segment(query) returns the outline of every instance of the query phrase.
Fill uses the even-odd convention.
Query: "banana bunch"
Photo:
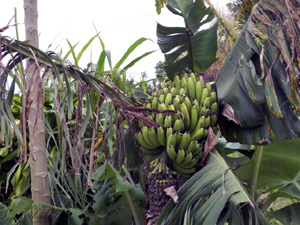
[[[217,120],[217,109],[218,109],[216,92],[212,90],[210,83],[206,83],[202,76],[193,73],[188,71],[174,76],[173,82],[166,78],[152,94],[148,97],[148,101],[143,106],[163,110],[172,110],[176,113],[158,113],[152,117],[160,127],[156,128],[141,126],[141,130],[136,134],[136,138],[141,146],[141,150],[150,162],[160,156],[165,151],[170,159],[170,163],[173,169],[181,175],[188,177],[195,172],[196,167],[199,161],[202,157],[203,144],[207,136],[209,126],[216,130],[215,124]]]

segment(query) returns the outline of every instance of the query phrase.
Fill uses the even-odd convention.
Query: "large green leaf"
[[[183,224],[183,219],[191,221],[191,224],[224,224],[229,218],[233,224],[269,224],[268,220],[263,215],[242,185],[233,172],[216,150],[212,150],[211,152],[206,166],[189,179],[178,191],[179,201],[176,205],[171,199],[167,204],[161,216],[158,221],[158,224]],[[187,214],[186,212],[190,210]],[[190,218],[185,218],[187,216]]]
[[[4,204],[0,203],[0,224],[3,225],[11,225],[15,224],[13,219],[8,215],[8,212],[7,208]]]
[[[202,0],[169,0],[167,7],[174,15],[179,15],[183,17],[185,23],[185,27],[165,27],[158,23],[157,26],[157,31],[158,43],[161,50],[164,53],[167,64],[166,68],[167,76],[172,80],[175,72],[188,68],[197,71],[201,70],[202,71],[206,70],[216,59],[217,43],[217,30],[218,24],[214,23],[211,27],[205,30],[199,28],[202,26],[212,21],[214,17],[210,9],[206,7]]]
[[[300,224],[300,203],[296,203],[285,207],[275,211],[268,214],[268,216],[270,219],[274,218],[279,221],[283,224],[285,225],[292,224]]]
[[[256,190],[258,190],[269,184],[281,182],[288,182],[293,181],[296,176],[300,170],[300,138],[295,140],[274,141],[274,143],[264,146],[263,147],[257,182],[256,186]],[[242,164],[240,168],[236,172],[237,176],[243,181],[244,181],[247,188],[249,188],[252,180],[255,161],[255,156],[252,159]]]
[[[298,16],[293,15],[294,11],[289,10],[282,4],[280,0],[261,0],[249,19],[247,23],[239,36],[218,76],[216,81],[218,96],[218,101],[220,105],[220,123],[225,137],[228,141],[252,144],[271,142],[270,130],[272,129],[277,138],[281,140],[300,137],[300,124],[296,112],[299,109],[300,101],[297,84],[298,79],[295,75],[299,69],[299,56],[300,52],[299,37],[299,27],[295,25],[299,22]],[[288,1],[290,6],[297,7],[295,1]]]

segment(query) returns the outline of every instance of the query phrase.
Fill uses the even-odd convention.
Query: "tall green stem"
[[[124,194],[126,198],[131,211],[134,219],[135,225],[140,225],[140,222],[137,214],[132,201],[128,192],[129,191],[125,191]]]
[[[250,188],[250,194],[253,198],[254,200],[255,194],[255,190],[257,183],[257,182],[260,166],[262,156],[263,146],[258,146],[257,151],[255,155],[254,165],[253,170],[251,183]]]

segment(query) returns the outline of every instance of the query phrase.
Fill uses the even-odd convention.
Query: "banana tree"
[[[299,66],[299,37],[298,16],[295,14],[299,6],[298,1],[261,0],[252,13],[240,34],[219,73],[215,82],[218,98],[219,110],[218,123],[223,136],[230,142],[259,145],[268,144],[277,139],[281,140],[298,138],[300,133],[298,76]],[[257,190],[267,190],[265,185],[271,185],[269,191],[277,189],[290,190],[285,192],[272,193],[262,208],[264,211],[278,196],[292,196],[293,201],[297,201],[298,188],[292,194],[291,187],[295,187],[298,181],[297,173],[300,168],[289,159],[293,166],[284,171],[290,175],[263,180],[268,176],[268,172],[272,173],[276,170],[263,170],[264,163],[276,156],[271,149],[279,146],[279,144],[271,144],[267,147],[259,146],[251,161],[243,163],[240,169],[235,168],[246,158],[230,160],[225,164],[222,174],[217,177],[213,169],[206,169],[214,165],[213,161],[220,156],[218,152],[214,151],[209,156],[205,167],[193,176],[178,191],[180,201],[176,204],[170,200],[157,224],[201,224],[205,223],[214,224],[224,224],[226,220],[231,224],[269,224],[269,220],[263,215],[253,197],[259,197]],[[183,39],[179,28],[168,28],[158,25],[157,34],[161,49],[168,64],[166,68],[169,78],[173,79],[172,72],[187,68],[197,71],[202,68],[195,66],[201,59],[193,56],[193,52],[201,44],[193,46],[189,38]],[[167,8],[176,15],[183,16],[186,26],[186,32],[191,31],[187,25],[189,14],[199,25],[199,20],[193,13],[193,7],[203,1],[168,1]],[[282,219],[283,212],[289,212],[289,219],[281,221],[297,221],[298,217],[291,214],[297,205],[291,205],[277,213],[269,214],[270,219],[276,215],[278,219]],[[195,47],[183,55],[187,58],[182,60],[178,58],[181,46]],[[233,187],[226,187],[226,180],[230,179],[228,171],[236,170],[238,177],[233,174],[231,182]],[[241,185],[238,178],[248,181],[248,186]],[[290,155],[300,156],[296,149],[290,151]],[[238,192],[230,194],[231,188],[239,188]],[[282,148],[278,148],[281,154],[285,154]],[[272,182],[284,182],[280,185]],[[236,209],[241,209],[241,213],[237,213]],[[218,182],[223,183],[219,186],[215,186]],[[242,194],[247,198],[236,196]],[[224,165],[219,160],[218,165]],[[279,170],[285,167],[278,166]],[[199,34],[206,32],[200,30]],[[236,162],[230,166],[231,161]],[[191,59],[196,60],[193,64]],[[214,25],[210,25],[212,30]],[[203,10],[202,14],[207,11]]]

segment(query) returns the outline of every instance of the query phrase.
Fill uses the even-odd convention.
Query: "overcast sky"
[[[157,15],[154,5],[156,0],[113,0],[109,1],[105,0],[87,0],[83,1],[75,0],[52,0],[50,1],[38,1],[38,8],[39,44],[40,49],[46,51],[51,43],[50,50],[57,52],[61,50],[65,53],[69,50],[66,39],[68,39],[73,45],[79,41],[79,43],[74,52],[78,53],[82,47],[90,38],[96,34],[93,23],[99,32],[101,31],[100,35],[105,44],[106,49],[111,51],[113,66],[119,60],[126,51],[128,47],[141,37],[152,39],[154,42],[146,41],[133,52],[132,57],[124,63],[124,66],[133,59],[148,51],[158,50],[138,63],[128,71],[128,75],[136,77],[139,81],[140,73],[144,71],[148,74],[148,78],[154,78],[154,67],[159,60],[163,61],[164,57],[156,43],[156,23],[158,22],[166,26],[183,26],[183,22],[181,18],[172,14],[164,7],[161,14]],[[1,4],[0,23],[0,28],[4,27],[14,14],[14,9],[16,6],[19,24],[19,33],[21,41],[25,39],[24,23],[23,0],[0,0]],[[101,49],[99,41],[95,39],[90,49],[85,52],[84,56],[79,63],[80,67],[84,68],[89,61],[97,62]],[[219,8],[224,8],[228,0],[211,0],[212,3],[218,5]],[[15,37],[15,29],[11,28],[1,35]]]

